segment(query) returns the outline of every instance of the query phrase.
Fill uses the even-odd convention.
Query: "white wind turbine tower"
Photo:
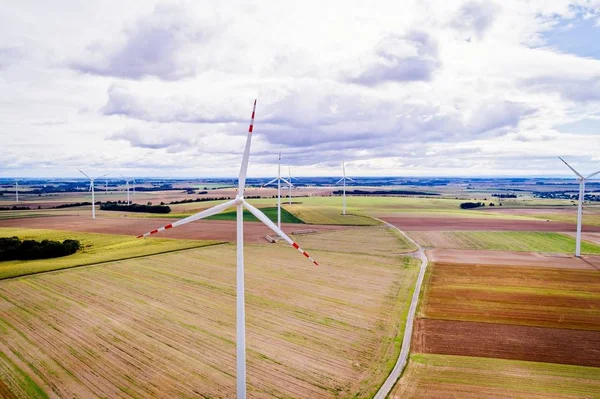
[[[270,220],[263,212],[246,202],[244,198],[244,192],[246,180],[256,105],[256,100],[254,100],[252,115],[248,131],[247,139],[240,169],[238,184],[238,192],[236,198],[200,212],[196,214],[173,223],[151,231],[138,237],[145,237],[175,227],[220,213],[235,205],[237,210],[237,266],[236,289],[236,347],[237,353],[236,357],[237,367],[237,398],[242,399],[246,397],[246,355],[244,279],[244,263],[243,214],[244,208],[248,209],[251,213],[286,241],[299,251],[317,266],[319,265],[289,237]]]
[[[582,215],[583,205],[585,193],[585,181],[600,173],[600,170],[585,177],[578,172],[572,167],[563,159],[560,157],[558,158],[564,163],[578,176],[577,180],[579,181],[579,196],[577,218],[576,248],[576,252],[575,256],[580,258],[581,241],[582,219]]]
[[[19,202],[18,191],[19,187],[18,180],[15,180],[15,187],[16,201],[17,205]]]
[[[134,183],[133,188],[133,195],[135,195],[135,179],[131,178],[127,178],[122,175],[121,175],[125,180],[126,181],[127,199],[127,205],[129,205],[131,204],[130,199],[130,182]]]
[[[279,157],[278,172],[277,178],[274,179],[263,185],[263,187],[264,187],[271,184],[275,182],[277,182],[278,194],[278,201],[277,205],[278,209],[278,228],[282,229],[281,228],[281,181],[285,182],[287,184],[291,187],[293,185],[289,181],[281,177],[281,153],[279,153]]]
[[[82,174],[90,180],[90,189],[92,196],[92,219],[94,220],[96,219],[95,210],[95,201],[94,182],[95,178],[93,178],[89,176],[79,169],[78,169]],[[106,176],[106,174],[104,175],[97,177],[100,178]]]
[[[336,181],[336,185],[340,183],[341,182],[343,182],[343,210],[342,214],[346,216],[346,180],[348,180],[352,182],[354,182],[354,180],[346,176],[345,169],[345,164],[344,162],[342,163],[343,169],[343,176],[337,183]]]

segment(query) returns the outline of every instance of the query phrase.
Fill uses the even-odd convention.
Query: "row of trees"
[[[100,206],[100,210],[115,211],[138,212],[166,214],[171,212],[171,207],[164,205],[155,205],[129,204],[121,204],[114,202],[109,201],[101,204]]]
[[[44,240],[40,241],[32,240],[20,240],[17,236],[6,238],[0,238],[0,261],[17,260],[24,260],[43,259],[67,256],[77,252],[81,246],[78,240],[67,239],[62,242],[50,240]]]

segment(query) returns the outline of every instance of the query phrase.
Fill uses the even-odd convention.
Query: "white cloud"
[[[598,135],[565,129],[585,119],[588,132],[600,114],[600,61],[560,52],[545,45],[543,34],[577,18],[595,18],[600,1],[544,0],[488,2],[471,0],[442,2],[422,1],[371,3],[347,1],[287,3],[211,2],[98,1],[80,2],[61,0],[56,3],[13,2],[0,9],[0,103],[0,175],[73,175],[76,165],[113,170],[130,169],[138,175],[197,175],[236,174],[253,98],[259,94],[251,173],[267,175],[279,149],[301,174],[326,174],[343,159],[354,162],[356,174],[435,174],[562,173],[562,166],[554,161],[558,151],[592,169],[597,163]]]

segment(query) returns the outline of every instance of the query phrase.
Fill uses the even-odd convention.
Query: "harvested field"
[[[285,209],[306,223],[326,225],[347,225],[364,226],[379,225],[381,223],[369,217],[354,215],[348,210],[345,216],[341,214],[341,203],[339,207],[312,205],[294,204],[292,205],[285,205]]]
[[[347,253],[379,254],[388,256],[393,254],[386,252],[395,247],[396,253],[408,253],[417,250],[408,240],[394,229],[384,226],[372,226],[367,227],[350,228],[333,232],[327,232],[307,235],[297,236],[298,241],[304,249],[316,249],[320,250]]]
[[[86,233],[51,230],[0,228],[0,237],[8,237],[17,236],[22,239],[30,239],[41,240],[45,239],[61,241],[68,239],[74,239],[79,240],[82,248],[74,254],[68,256],[50,259],[5,261],[0,262],[0,279],[36,273],[104,262],[131,258],[192,248],[196,248],[220,243],[217,241],[183,240],[164,239],[164,238],[143,240],[130,236]]]
[[[582,232],[581,237],[582,235],[582,241],[585,241],[599,245],[600,245],[600,233],[590,233]],[[565,233],[572,237],[576,237],[576,232],[571,232],[569,233]]]
[[[0,220],[0,227],[8,227],[31,228],[74,231],[92,232],[110,234],[119,234],[136,236],[173,222],[173,219],[157,218],[134,218],[130,217],[105,219],[100,217],[94,221],[87,218],[74,216],[60,216],[62,217]],[[235,222],[227,221],[212,221],[202,220],[194,222],[160,233],[158,237],[165,238],[192,239],[228,241],[235,241],[236,235]],[[272,231],[263,224],[250,222],[244,224],[245,242],[266,243],[264,236]],[[303,225],[293,224],[282,224],[282,229],[286,232],[290,232],[296,229],[301,229]],[[313,225],[310,227],[320,231],[340,229],[344,226],[325,226]]]
[[[0,371],[10,392],[19,397],[29,397],[31,389],[62,397],[194,397],[231,398],[235,391],[235,245],[222,245],[57,272],[0,282]],[[293,249],[272,245],[246,245],[246,281],[249,397],[294,397],[317,398],[370,397],[386,377],[397,357],[404,323],[398,323],[407,308],[418,269],[413,259],[389,255],[400,250],[393,238],[382,255],[340,254],[321,251],[311,253],[323,266],[315,268]],[[357,245],[364,240],[357,235]]]
[[[555,268],[503,267],[433,263],[428,270],[424,286],[423,300],[418,315],[423,318],[523,325],[600,331],[600,270],[578,270]]]
[[[431,262],[472,265],[511,266],[542,267],[593,270],[600,270],[600,256],[584,256],[581,258],[577,258],[571,255],[551,254],[546,254],[531,252],[494,251],[474,250],[449,249],[431,249],[426,251],[428,257]]]
[[[554,253],[570,253],[575,251],[575,239],[565,234],[546,232],[511,232],[483,231],[469,232],[447,231],[413,231],[408,234],[420,245],[427,248],[481,249],[486,250],[525,251],[532,251]],[[600,254],[600,245],[583,241],[581,248],[582,254]]]
[[[549,398],[600,397],[600,369],[591,367],[488,358],[427,354],[415,354],[410,357],[407,369],[392,393],[391,397],[395,399],[404,398],[421,398],[442,399],[455,398],[459,399],[482,398],[530,398],[534,399]]]
[[[412,217],[386,217],[384,220],[405,231],[526,231],[549,232],[563,232],[576,231],[576,223],[536,221],[530,220],[510,220],[487,218],[431,217],[426,218]],[[596,226],[584,225],[583,230],[590,232],[600,232],[600,226]]]
[[[569,206],[557,207],[544,207],[528,209],[526,208],[510,208],[494,209],[493,212],[509,216],[524,216],[553,221],[571,223],[575,224],[577,220],[577,207],[573,204]],[[600,207],[587,204],[585,205],[583,211],[583,219],[584,223],[594,226],[600,226]]]
[[[580,330],[486,323],[482,323],[448,320],[424,319],[416,319],[413,337],[413,353],[428,353],[496,358],[600,367],[600,331]]]

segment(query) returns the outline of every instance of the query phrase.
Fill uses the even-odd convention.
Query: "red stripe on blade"
[[[253,125],[250,125],[249,128],[249,133],[252,133],[253,129]]]
[[[156,228],[154,231],[153,229],[150,233],[150,234],[154,234],[158,232],[158,231]]]
[[[170,225],[166,225],[164,228],[166,229],[164,230],[172,228],[174,226],[172,224],[168,224]]]
[[[140,238],[144,237],[144,235],[140,235],[135,238]]]
[[[303,255],[308,258],[311,257],[305,252],[303,252]]]
[[[317,266],[319,266],[319,264],[315,261],[312,262]]]
[[[292,244],[294,248],[298,249],[299,248],[298,244],[296,244],[295,242]]]

